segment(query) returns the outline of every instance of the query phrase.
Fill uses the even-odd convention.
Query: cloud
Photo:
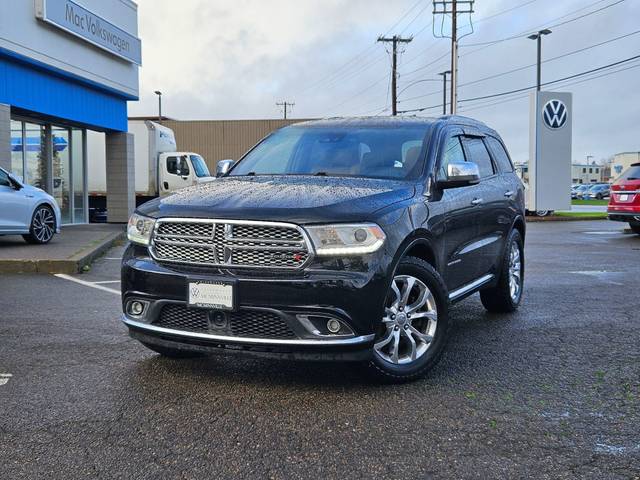
[[[400,57],[399,90],[418,80],[439,79],[437,73],[449,68],[449,40],[433,38],[431,2],[410,0],[240,0],[236,1],[160,0],[139,0],[140,35],[143,41],[143,66],[140,72],[141,101],[130,104],[130,115],[155,114],[157,107],[154,89],[163,90],[163,114],[181,119],[275,118],[281,115],[275,103],[283,99],[296,102],[293,115],[300,118],[377,113],[389,105],[389,55],[376,38],[402,19],[388,34],[416,35]],[[636,86],[640,67],[557,90],[574,92],[574,160],[580,161],[590,154],[599,159],[624,150],[639,150],[640,92]],[[605,0],[589,8],[580,0],[518,2],[522,7],[498,16],[492,16],[517,5],[507,0],[483,0],[475,2],[474,33],[463,39],[461,44],[488,41],[559,23],[612,3]],[[543,39],[543,58],[550,58],[637,30],[636,20],[640,15],[640,1],[626,1],[583,19],[553,28],[553,33]],[[486,48],[461,47],[459,84],[535,63],[535,43],[523,37]],[[492,101],[460,103],[461,111],[487,122],[504,136],[515,159],[528,159],[529,98],[497,103],[509,97]],[[640,34],[543,64],[543,81],[563,77],[637,54],[640,46]],[[464,99],[532,85],[535,81],[535,68],[529,66],[524,70],[460,88],[459,98]],[[440,82],[422,81],[410,87],[400,95],[400,110],[439,104],[442,97]],[[439,107],[425,113],[439,115]]]

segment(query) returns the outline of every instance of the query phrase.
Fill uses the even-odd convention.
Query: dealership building
[[[133,178],[133,138],[127,131],[127,102],[139,99],[138,70],[141,63],[141,42],[137,35],[137,4],[128,0],[20,0],[0,2],[0,166],[22,178],[25,183],[39,187],[51,194],[61,207],[63,224],[86,223],[88,219],[87,170],[87,129],[105,133],[107,188],[107,203],[110,222],[126,221],[135,201]]]

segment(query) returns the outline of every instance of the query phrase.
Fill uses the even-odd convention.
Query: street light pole
[[[536,40],[537,44],[537,81],[536,85],[537,87],[537,91],[541,91],[541,70],[542,56],[541,52],[542,44],[541,45],[542,36],[552,33],[552,31],[548,29],[543,29],[534,34],[528,36],[529,39]]]
[[[447,75],[451,73],[451,69],[437,74],[443,76],[443,115],[446,115],[447,95]]]
[[[157,89],[154,93],[158,96],[158,121],[161,122],[162,120],[162,92],[158,90]]]

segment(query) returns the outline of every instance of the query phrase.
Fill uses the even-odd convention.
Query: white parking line
[[[0,373],[0,386],[7,384],[9,380],[12,376],[12,374],[6,373]]]
[[[105,257],[105,260],[122,260],[122,257]]]
[[[94,284],[105,284],[118,283],[122,282],[119,280],[109,280],[105,281],[101,281],[91,282]]]
[[[90,282],[85,281],[65,274],[54,274],[55,277],[63,279],[70,281],[89,287],[108,292],[117,295],[121,295],[120,291]]]

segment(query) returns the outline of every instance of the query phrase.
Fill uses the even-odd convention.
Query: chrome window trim
[[[245,269],[273,269],[295,271],[305,268],[315,256],[313,245],[306,231],[300,226],[294,223],[270,221],[240,220],[233,220],[214,218],[163,217],[156,218],[150,241],[147,249],[150,256],[157,262],[220,268]],[[294,267],[284,266],[239,265],[228,263],[208,263],[177,260],[170,260],[159,257],[154,254],[155,239],[159,226],[164,223],[197,223],[213,225],[213,232],[215,236],[215,224],[247,225],[254,226],[281,227],[294,229],[302,235],[303,242],[287,240],[282,239],[283,247],[276,247],[242,246],[243,250],[273,250],[281,248],[285,250],[298,246],[305,247],[308,255],[306,260],[300,265]],[[181,246],[199,246],[196,244],[180,243]],[[189,236],[194,239],[208,239],[208,237]],[[250,242],[255,239],[243,238],[239,240]],[[213,254],[216,259],[218,254],[213,248]],[[280,242],[277,238],[274,243]],[[227,237],[227,231],[224,236]]]
[[[228,343],[241,344],[264,345],[307,346],[328,346],[355,345],[369,342],[374,340],[374,334],[355,337],[335,339],[296,339],[292,340],[282,339],[268,339],[249,337],[239,337],[225,336],[178,330],[157,326],[150,324],[136,321],[129,318],[123,314],[122,320],[127,326],[136,328],[142,330],[173,335],[180,337],[184,337]]]

